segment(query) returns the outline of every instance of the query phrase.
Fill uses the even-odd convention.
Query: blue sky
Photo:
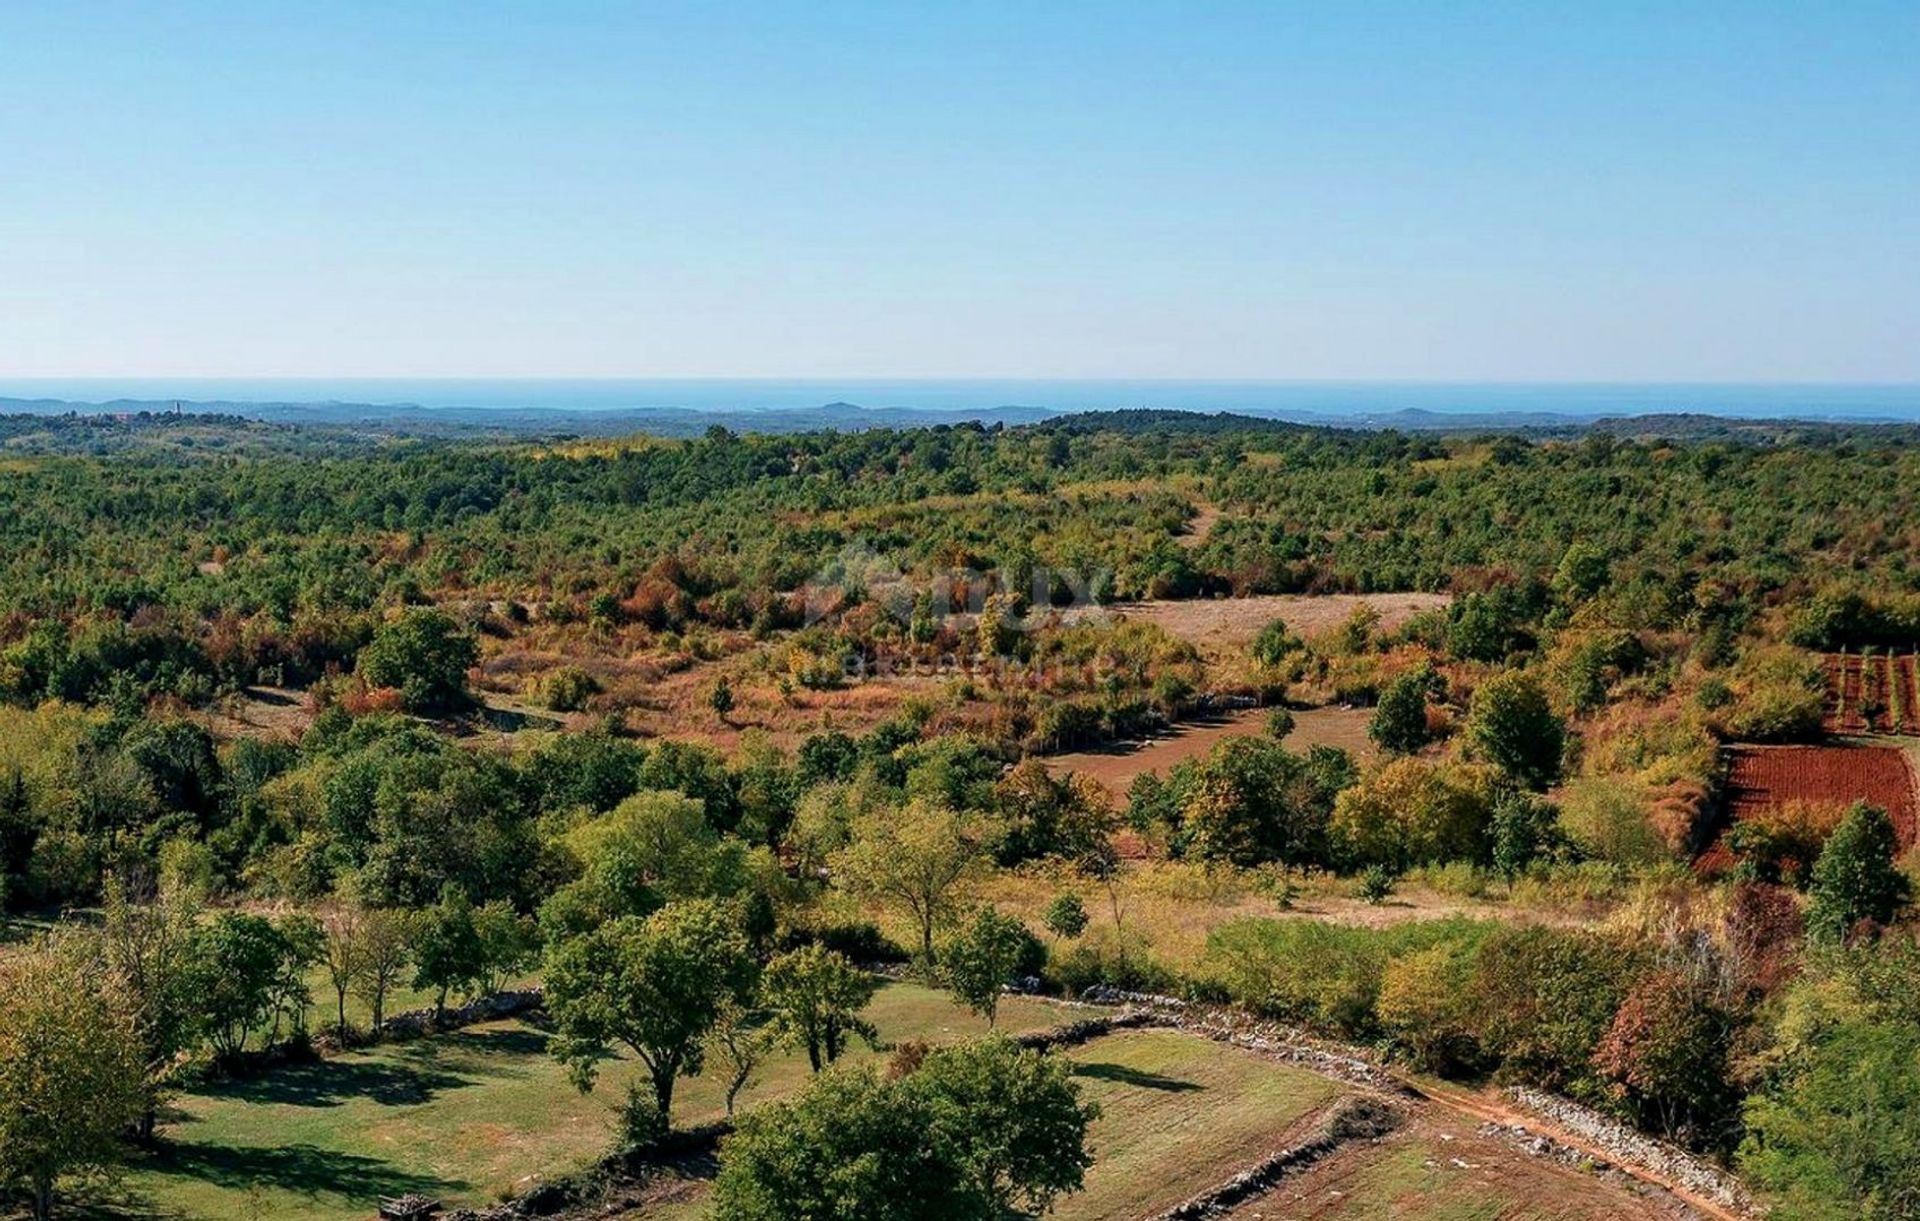
[[[1523,4],[601,4],[97,3],[0,4],[0,376],[913,376],[1920,381],[1920,3]]]

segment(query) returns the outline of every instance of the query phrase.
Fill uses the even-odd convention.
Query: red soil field
[[[1892,819],[1903,850],[1914,845],[1920,814],[1916,806],[1913,776],[1904,750],[1887,747],[1741,746],[1730,748],[1730,766],[1727,789],[1729,814],[1736,821],[1792,801],[1847,804],[1860,799],[1884,808]]]

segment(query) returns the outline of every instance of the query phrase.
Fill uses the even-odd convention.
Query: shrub
[[[1394,892],[1397,880],[1396,875],[1384,865],[1375,864],[1368,867],[1362,874],[1358,888],[1358,895],[1370,905],[1379,905],[1385,902]]]
[[[1084,932],[1089,922],[1089,917],[1083,902],[1077,893],[1069,891],[1056,896],[1049,905],[1042,918],[1043,925],[1056,935],[1069,940],[1077,938]]]
[[[1616,942],[1594,933],[1531,927],[1499,929],[1482,942],[1476,963],[1473,992],[1477,999],[1476,1035],[1485,1051],[1499,1063],[1499,1076],[1591,1099],[1604,1097],[1592,1063],[1595,1048],[1612,1023],[1631,981],[1635,964],[1633,956]]]
[[[1379,866],[1394,870],[1448,860],[1484,861],[1487,854],[1487,825],[1493,785],[1487,769],[1408,757],[1392,761],[1358,785],[1337,795],[1329,829],[1338,860],[1351,867]]]
[[[1473,958],[1469,947],[1456,943],[1445,943],[1393,959],[1384,971],[1376,1013],[1382,1029],[1421,1071],[1447,1073],[1470,1069],[1479,1060],[1479,1046],[1474,1034]]]
[[[588,672],[578,666],[564,666],[547,675],[541,685],[541,699],[546,707],[555,711],[571,712],[583,710],[590,699],[601,691],[601,686]]]

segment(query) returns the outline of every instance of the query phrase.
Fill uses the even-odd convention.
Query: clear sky
[[[703,3],[40,3],[0,1],[0,376],[908,376],[1920,381],[1920,3],[1701,1],[1633,4],[1263,3]]]

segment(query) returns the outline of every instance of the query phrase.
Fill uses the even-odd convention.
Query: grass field
[[[178,1098],[164,1156],[137,1164],[124,1183],[125,1198],[111,1216],[223,1220],[254,1215],[292,1221],[364,1221],[379,1195],[415,1190],[455,1203],[483,1203],[528,1185],[536,1176],[576,1169],[609,1145],[611,1109],[639,1067],[629,1059],[606,1065],[596,1093],[582,1097],[568,1082],[561,1066],[545,1054],[546,1035],[522,1022],[502,1022],[269,1074],[257,1080],[201,1089]],[[899,982],[883,988],[869,1013],[884,1039],[949,1040],[983,1032],[986,1024],[953,1004],[946,994]],[[717,1118],[724,1112],[721,1083],[706,1076],[680,1082],[674,1116],[682,1126]],[[740,1100],[747,1107],[794,1089],[806,1079],[805,1059],[789,1055],[775,1060]],[[1009,1031],[1046,1028],[1064,1020],[1058,1007],[1010,997],[1001,1007],[1000,1027]]]
[[[1383,1141],[1356,1144],[1228,1214],[1235,1221],[1280,1218],[1302,1221],[1642,1221],[1665,1214],[1656,1205],[1571,1167],[1533,1157],[1500,1140],[1480,1136],[1470,1125],[1438,1123],[1424,1118]]]
[[[1250,1054],[1175,1031],[1132,1031],[1100,1039],[1068,1052],[1077,1081],[1102,1110],[1089,1138],[1096,1161],[1087,1176],[1085,1190],[1060,1201],[1050,1216],[1062,1221],[1127,1221],[1176,1204],[1291,1142],[1293,1132],[1311,1126],[1314,1116],[1346,1089],[1336,1082],[1265,1061]],[[703,1187],[686,1199],[641,1214],[649,1221],[709,1221]]]
[[[1065,1221],[1122,1221],[1174,1205],[1292,1142],[1292,1132],[1310,1125],[1310,1117],[1345,1091],[1331,1080],[1271,1063],[1253,1055],[1174,1031],[1137,1031],[1098,1040],[1073,1051],[1076,1078],[1103,1110],[1090,1138],[1097,1161],[1088,1174],[1085,1190],[1061,1202],[1055,1215]]]

